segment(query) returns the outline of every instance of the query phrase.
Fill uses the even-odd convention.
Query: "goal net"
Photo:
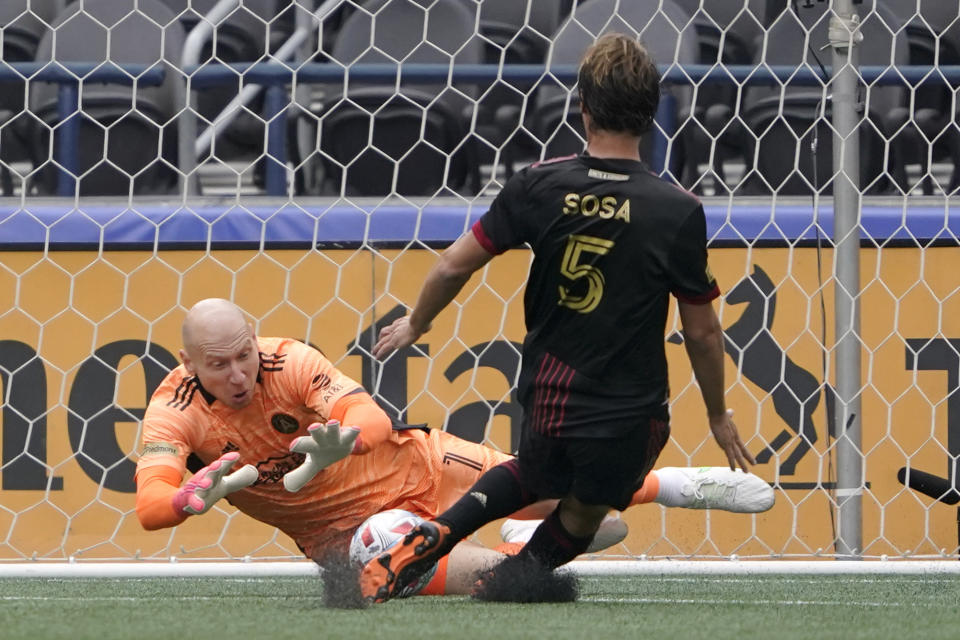
[[[10,0],[0,3],[0,381],[3,391],[0,461],[0,560],[285,559],[302,557],[289,538],[223,503],[173,529],[145,533],[133,513],[139,421],[153,390],[177,360],[184,311],[203,297],[232,298],[249,316],[260,336],[292,336],[315,345],[399,417],[511,452],[518,442],[521,412],[512,393],[523,335],[522,296],[531,254],[519,249],[500,257],[474,278],[418,345],[378,364],[369,355],[378,328],[410,308],[435,255],[471,226],[512,173],[532,162],[584,149],[574,71],[584,48],[604,31],[626,32],[643,39],[665,79],[655,129],[640,145],[650,169],[703,199],[714,271],[724,293],[717,306],[726,334],[727,400],[758,464],[754,472],[775,488],[776,505],[753,515],[640,506],[624,512],[630,536],[602,557],[811,559],[843,557],[929,559],[958,558],[957,459],[960,454],[960,207],[960,130],[957,126],[960,44],[958,4],[934,0],[151,0]],[[659,466],[725,465],[712,440],[674,316],[667,330],[673,432]],[[478,532],[481,543],[499,542],[493,525]]]

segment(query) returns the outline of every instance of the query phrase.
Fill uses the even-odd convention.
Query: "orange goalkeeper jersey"
[[[138,491],[144,470],[161,466],[174,469],[182,480],[188,456],[193,452],[207,465],[226,452],[237,451],[241,456],[234,468],[250,463],[260,471],[255,485],[229,495],[228,500],[248,515],[284,530],[311,558],[333,540],[341,541],[372,513],[391,508],[404,508],[424,514],[436,513],[443,453],[437,439],[420,430],[391,431],[386,415],[384,433],[368,434],[361,424],[353,425],[361,428],[361,440],[370,447],[367,453],[351,455],[323,470],[296,494],[285,491],[281,477],[304,461],[303,454],[289,452],[290,441],[305,434],[310,423],[328,421],[338,401],[363,391],[360,385],[340,372],[318,351],[293,339],[257,338],[262,366],[251,404],[237,411],[215,400],[182,365],[170,372],[154,393],[143,420],[141,456],[137,465]],[[175,519],[158,524],[169,527],[180,521]]]

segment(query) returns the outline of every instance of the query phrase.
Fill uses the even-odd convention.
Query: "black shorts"
[[[546,436],[524,427],[518,454],[518,461],[522,483],[525,489],[542,499],[572,496],[588,505],[606,505],[618,510],[624,510],[629,504],[633,495],[641,486],[667,441],[670,431],[668,416],[665,410],[661,416],[641,418],[624,436],[612,438],[561,438]]]

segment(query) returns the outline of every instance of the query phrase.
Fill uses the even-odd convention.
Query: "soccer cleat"
[[[622,541],[628,533],[628,527],[618,514],[608,514],[601,523],[598,530],[585,552],[594,553],[608,548]],[[500,529],[502,540],[507,543],[527,543],[542,520],[522,520],[506,519]]]
[[[360,586],[363,597],[369,601],[379,603],[400,595],[406,586],[414,582],[438,560],[449,551],[446,541],[451,532],[447,526],[431,521],[426,521],[416,527],[406,535],[402,541],[369,561],[364,567],[360,576]]]
[[[682,473],[686,479],[680,490],[681,502],[675,506],[692,509],[718,509],[740,513],[758,513],[770,509],[774,503],[774,491],[765,481],[753,474],[730,470],[725,467],[702,467],[698,468],[663,468]]]

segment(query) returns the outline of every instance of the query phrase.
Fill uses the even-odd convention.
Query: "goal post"
[[[228,297],[245,310],[259,335],[284,335],[310,342],[402,417],[507,451],[517,445],[521,415],[513,393],[523,335],[523,289],[531,255],[512,250],[479,273],[415,346],[380,364],[369,356],[378,328],[410,307],[435,256],[482,216],[507,176],[531,162],[583,143],[575,116],[575,48],[609,27],[627,31],[656,47],[666,100],[643,154],[669,179],[700,196],[707,216],[711,267],[724,293],[717,307],[725,333],[727,400],[757,464],[754,471],[775,489],[776,505],[756,515],[638,506],[623,513],[631,532],[623,543],[591,559],[642,572],[655,561],[724,560],[728,567],[862,564],[923,570],[960,557],[956,470],[960,449],[960,218],[956,115],[960,19],[877,0],[782,3],[749,0],[524,2],[518,35],[502,40],[488,26],[492,0],[402,0],[270,3],[224,2],[205,29],[212,40],[188,36],[192,9],[159,9],[153,1],[116,0],[103,14],[96,0],[73,6],[94,35],[118,43],[133,25],[151,35],[143,43],[180,42],[179,51],[157,45],[157,59],[115,59],[115,47],[100,60],[64,59],[79,19],[45,14],[40,3],[26,1],[4,24],[0,82],[17,87],[0,106],[0,309],[0,571],[74,571],[129,562],[147,573],[203,564],[313,571],[290,539],[223,504],[173,529],[145,533],[135,517],[133,474],[140,420],[153,389],[178,359],[180,324],[188,307],[204,297]],[[725,465],[711,439],[674,310],[666,333],[674,429],[659,466]],[[423,28],[402,56],[375,41],[376,23],[401,18]],[[36,30],[34,59],[13,59],[8,46],[24,24]],[[460,44],[438,35],[436,23],[472,15]],[[493,525],[476,534],[485,545],[500,541]],[[254,85],[270,87],[270,99],[243,91]],[[335,43],[346,32],[367,48]],[[220,131],[209,123],[232,108]],[[835,563],[837,557],[888,562]],[[394,17],[401,3],[415,14]],[[385,135],[393,116],[404,124]],[[553,18],[538,12],[555,3]]]

